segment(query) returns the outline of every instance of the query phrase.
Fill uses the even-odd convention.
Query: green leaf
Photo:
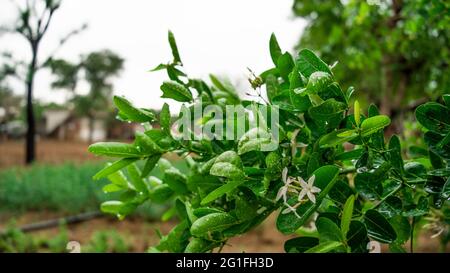
[[[297,237],[299,238],[294,238],[289,240],[285,242],[284,247],[285,251],[288,253],[303,253],[309,249],[319,244],[319,239],[314,237]]]
[[[332,98],[327,100],[318,106],[312,107],[308,111],[311,117],[313,118],[314,122],[320,126],[335,128],[339,125],[343,118],[343,114],[345,110],[346,106],[344,103],[339,102]]]
[[[343,209],[341,221],[341,229],[343,236],[346,236],[348,231],[349,231],[351,220],[352,218],[354,205],[355,197],[354,195],[351,195],[344,204]]]
[[[241,180],[235,180],[233,181],[229,181],[225,184],[217,188],[211,192],[204,198],[202,199],[201,204],[201,205],[205,205],[219,198],[223,195],[228,193],[235,189],[239,186],[245,181]]]
[[[401,149],[400,140],[397,135],[393,135],[390,140],[389,143],[389,154],[391,163],[393,167],[402,172],[404,171],[403,167],[404,165],[403,160],[401,154]]]
[[[344,161],[345,160],[352,160],[360,158],[364,150],[365,149],[355,149],[353,150],[347,151],[337,154],[334,158],[334,159],[339,161],[340,160]]]
[[[174,168],[169,168],[164,172],[164,176],[163,181],[166,184],[176,193],[180,195],[184,195],[189,193],[189,191],[186,184],[186,179],[185,175],[181,173],[178,169]]]
[[[419,123],[426,128],[431,131],[443,134],[450,132],[450,110],[446,107],[441,104],[433,102],[429,102],[419,106],[415,112],[416,118]]]
[[[179,83],[172,81],[165,81],[161,86],[160,88],[163,92],[162,98],[170,98],[180,102],[191,102],[193,99],[192,94],[189,89],[186,88],[186,87]]]
[[[242,169],[243,165],[241,159],[237,153],[233,151],[228,151],[224,152],[215,158],[214,164],[217,163],[223,162],[224,163],[229,163],[241,169]]]
[[[388,172],[391,166],[388,162],[385,162],[374,171],[372,172],[362,172],[357,174],[354,181],[355,185],[355,189],[364,197],[370,200],[380,199],[383,192],[382,181],[384,181],[387,177]]]
[[[262,149],[264,145],[267,145],[271,143],[271,136],[266,130],[259,128],[254,128],[243,134],[238,143],[238,153],[239,155],[244,154],[251,151],[260,150]]]
[[[194,236],[201,237],[205,236],[209,233],[218,231],[222,231],[231,226],[237,223],[236,219],[227,213],[212,213],[197,219],[192,225],[190,229],[192,235]]]
[[[161,238],[159,245],[155,248],[160,251],[168,251],[172,253],[180,253],[184,251],[187,246],[189,242],[189,224],[187,220],[183,220],[177,225],[165,236]]]
[[[171,118],[169,106],[167,103],[164,103],[164,104],[160,113],[160,125],[163,130],[168,134],[170,134],[170,124]]]
[[[394,229],[397,235],[397,240],[396,238],[395,243],[402,244],[406,243],[408,240],[410,236],[411,226],[407,218],[400,215],[398,215],[388,220]]]
[[[217,162],[211,167],[210,172],[211,175],[225,177],[235,180],[242,180],[245,176],[245,175],[242,169],[230,163],[224,162]]]
[[[430,150],[445,159],[450,159],[450,143],[446,143],[441,148],[440,143],[444,138],[445,137],[440,134],[430,131],[429,131],[425,133],[424,138],[425,143],[429,146]]]
[[[163,184],[153,187],[149,192],[149,197],[152,202],[160,204],[164,204],[165,203],[173,196],[174,192],[167,184]]]
[[[328,242],[321,243],[318,245],[305,251],[305,253],[327,253],[340,247],[344,245],[340,242],[326,241]]]
[[[297,66],[299,67],[299,71],[306,77],[308,78],[310,77],[312,73],[319,71],[325,72],[331,75],[332,75],[332,73],[328,65],[315,55],[315,53],[308,49],[304,49],[299,52],[299,55],[297,61]]]
[[[274,33],[272,33],[270,38],[269,45],[270,52],[271,58],[274,64],[277,65],[278,60],[282,53],[281,49],[279,45],[276,37]]]
[[[139,192],[146,192],[147,190],[146,184],[144,182],[141,176],[141,173],[136,164],[129,164],[127,168],[128,174],[130,178],[130,180],[135,189]]]
[[[174,59],[174,63],[182,64],[178,49],[175,38],[173,33],[169,30],[168,33],[168,38],[169,44],[171,48],[172,54]]]
[[[114,99],[114,103],[119,110],[121,115],[126,117],[127,120],[137,122],[150,122],[154,120],[154,115],[152,112],[134,107],[129,101],[122,97],[118,96],[114,96],[113,101]]]
[[[366,253],[367,251],[367,245],[369,242],[369,240],[366,227],[362,222],[353,220],[355,221],[351,221],[349,229],[346,236],[348,246],[350,246],[352,254],[353,253]]]
[[[290,53],[286,52],[279,57],[277,62],[276,65],[281,77],[287,81],[289,79],[289,75],[295,66],[293,58]]]
[[[280,89],[279,84],[277,78],[273,75],[268,75],[266,79],[266,90],[268,99],[271,101],[280,93]]]
[[[114,157],[135,158],[142,156],[141,152],[135,146],[131,144],[114,142],[99,142],[89,146],[88,151],[94,154],[99,155]]]
[[[192,238],[188,245],[186,246],[185,253],[204,253],[215,248],[216,247],[220,245],[218,242],[211,241],[200,238]]]
[[[316,226],[319,233],[319,238],[321,243],[331,241],[343,242],[344,240],[342,233],[338,226],[331,220],[325,217],[319,217],[316,221]]]
[[[360,124],[360,106],[358,100],[355,100],[354,105],[354,117],[356,125],[359,126]]]
[[[324,72],[319,71],[312,73],[309,78],[306,88],[308,94],[316,94],[324,89],[333,82],[333,78],[332,78],[331,74]]]
[[[339,129],[341,130],[334,131],[328,134],[321,137],[319,143],[319,144],[322,148],[333,147],[334,147],[343,143],[348,142],[358,137],[357,131],[353,129],[349,130],[350,129]]]
[[[163,151],[149,136],[144,133],[140,132],[136,132],[135,137],[135,144],[138,149],[144,154],[146,155],[161,154]]]
[[[108,180],[109,180],[114,184],[124,189],[128,188],[128,181],[123,172],[119,170],[107,176]]]
[[[339,168],[331,165],[321,167],[314,172],[315,178],[314,186],[315,186],[321,189],[321,191],[317,197],[316,195],[316,202],[315,204],[310,201],[308,201],[297,208],[297,214],[301,217],[299,218],[293,213],[284,214],[280,213],[277,219],[277,226],[278,230],[285,234],[289,234],[294,232],[301,226],[306,223],[309,218],[317,209],[320,205],[322,201],[328,193],[333,187],[337,180],[339,173]]]
[[[397,235],[395,231],[389,222],[380,213],[375,210],[368,210],[364,216],[364,221],[366,225],[368,232],[369,236],[378,241],[384,243],[390,243],[394,242],[397,237]]]
[[[161,157],[161,155],[160,154],[156,154],[149,157],[148,158],[146,162],[142,171],[141,177],[145,178],[146,177],[147,177],[154,168],[158,162]]]
[[[134,211],[136,207],[136,205],[130,203],[126,203],[119,201],[106,201],[101,204],[100,208],[102,212],[116,215],[121,221],[126,215],[127,215]]]
[[[379,115],[377,116],[371,117],[364,120],[361,125],[361,135],[364,137],[371,135],[384,128],[389,125],[391,121],[389,117],[384,115]]]
[[[93,177],[94,180],[98,180],[102,178],[106,177],[111,174],[114,173],[119,170],[138,160],[138,158],[124,158],[112,163],[108,163],[107,166],[95,174]]]
[[[391,218],[395,216],[400,214],[402,210],[402,200],[397,197],[393,196],[389,196],[380,206],[380,207],[378,211],[384,216],[388,218]]]

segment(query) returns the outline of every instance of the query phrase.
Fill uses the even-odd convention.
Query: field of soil
[[[38,140],[37,145],[36,156],[39,163],[59,164],[66,161],[77,162],[81,162],[98,159],[97,157],[87,152],[88,144],[80,142],[70,142],[46,140]],[[8,141],[4,142],[0,142],[0,169],[16,166],[23,165],[24,161],[25,145],[23,141]]]

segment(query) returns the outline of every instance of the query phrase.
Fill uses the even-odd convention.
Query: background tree
[[[72,31],[62,38],[58,46],[51,55],[46,58],[41,63],[39,60],[39,50],[44,37],[48,31],[54,15],[61,5],[61,0],[27,0],[13,2],[16,4],[18,13],[16,21],[13,26],[1,26],[1,33],[17,34],[23,37],[30,46],[31,58],[26,62],[17,62],[17,64],[22,64],[23,71],[16,69],[16,76],[25,83],[26,97],[26,119],[27,123],[26,146],[26,163],[29,164],[35,160],[35,145],[36,125],[33,107],[33,102],[34,80],[37,72],[46,66],[45,65],[54,55],[62,45],[66,43],[69,38],[78,33],[87,26],[84,25],[79,29]]]
[[[94,123],[97,118],[106,117],[108,108],[111,106],[113,86],[110,80],[114,76],[118,75],[122,69],[124,60],[119,56],[110,50],[97,51],[84,56],[78,64],[74,64],[63,60],[53,60],[48,64],[55,76],[55,80],[52,84],[53,88],[65,89],[73,92],[73,96],[71,100],[75,107],[75,113],[79,116],[87,117],[89,120],[89,142],[93,141]],[[76,88],[79,81],[84,80],[90,86],[87,94],[83,95],[76,93]]]
[[[310,48],[320,53],[324,60],[333,63],[336,59],[340,62],[334,71],[337,79],[347,86],[351,83],[359,88],[360,93],[366,94],[368,100],[378,102],[383,113],[396,116],[407,109],[412,109],[426,99],[437,99],[439,95],[449,91],[450,82],[449,77],[450,50],[448,46],[450,35],[449,23],[450,1],[430,0],[407,1],[397,0],[388,1],[374,0],[367,1],[355,0],[345,1],[335,0],[295,0],[293,6],[295,15],[305,18],[308,22],[297,48]]]
[[[21,102],[22,102],[22,98],[14,94],[11,89],[7,81],[8,76],[14,74],[14,68],[8,65],[9,64],[4,64],[0,69],[0,124],[4,123],[14,117],[18,113]]]

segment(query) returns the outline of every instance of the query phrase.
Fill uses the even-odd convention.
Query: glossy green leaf
[[[204,253],[220,245],[218,242],[211,241],[200,238],[192,238],[188,245],[186,246],[185,253]]]
[[[402,158],[401,151],[400,139],[395,135],[393,135],[390,140],[389,143],[389,153],[391,165],[396,169],[402,172],[404,171],[403,167],[404,163]]]
[[[160,113],[160,123],[161,127],[166,133],[170,133],[170,124],[171,118],[169,106],[167,103],[164,103]]]
[[[148,176],[150,173],[154,168],[158,162],[161,157],[161,155],[159,154],[154,154],[156,155],[149,156],[143,168],[141,175],[143,178]]]
[[[282,54],[282,52],[277,40],[277,39],[274,33],[272,33],[270,38],[269,45],[270,52],[271,58],[274,64],[277,65],[277,62],[279,58]]]
[[[349,229],[346,236],[347,243],[350,248],[352,253],[363,253],[367,252],[367,245],[369,242],[369,240],[366,227],[363,223],[359,221],[353,220],[350,224]]]
[[[201,205],[205,205],[215,200],[237,188],[239,186],[245,182],[242,180],[236,180],[232,181],[229,181],[224,184],[208,194],[201,202]]]
[[[350,227],[351,220],[353,215],[353,212],[355,197],[354,195],[351,195],[347,200],[344,205],[343,208],[341,220],[341,229],[343,236],[347,236],[346,235]]]
[[[426,128],[434,132],[441,133],[448,133],[450,130],[450,110],[446,107],[438,103],[433,102],[429,102],[418,107],[415,112],[416,118],[419,123]]]
[[[385,199],[378,210],[382,215],[388,218],[391,218],[395,216],[400,214],[402,210],[402,203],[401,199],[395,196],[389,196],[389,197]]]
[[[315,55],[315,53],[308,49],[304,49],[299,52],[299,53],[297,61],[297,66],[299,67],[299,71],[306,77],[308,78],[310,77],[312,73],[319,71],[325,72],[331,75],[332,75],[332,73],[328,65]]]
[[[319,239],[314,237],[297,237],[299,238],[294,238],[289,240],[285,242],[284,247],[285,251],[288,253],[303,253],[309,249],[319,244]]]
[[[130,178],[130,181],[136,190],[140,192],[146,192],[147,188],[146,185],[141,176],[141,173],[136,164],[129,164],[127,168],[128,174]]]
[[[327,253],[336,249],[342,246],[343,244],[340,242],[326,241],[328,242],[321,243],[318,245],[305,251],[305,253]]]
[[[172,31],[169,30],[168,33],[168,38],[169,44],[171,48],[172,54],[174,59],[174,63],[178,63],[180,64],[182,63],[181,60],[178,49],[174,35],[172,32]]]
[[[276,66],[279,72],[281,77],[286,80],[290,79],[289,78],[289,75],[293,69],[295,65],[294,62],[292,55],[288,52],[286,52],[280,56],[277,61]]]
[[[189,102],[193,100],[192,94],[189,89],[179,83],[172,81],[167,81],[162,84],[160,88],[163,92],[162,98],[170,98],[180,102]]]
[[[190,229],[192,235],[199,237],[205,236],[209,233],[217,231],[222,231],[231,226],[237,223],[236,219],[227,213],[213,213],[197,219],[192,225]]]
[[[135,138],[135,142],[136,148],[137,148],[143,153],[141,154],[149,155],[160,154],[164,151],[146,134],[141,132],[136,132]]]
[[[379,115],[377,116],[371,117],[364,120],[361,125],[361,135],[365,137],[373,134],[389,125],[391,121],[389,117],[384,115]]]
[[[93,177],[94,180],[98,180],[102,178],[106,177],[111,174],[118,171],[127,166],[138,160],[138,158],[124,158],[112,163],[108,163],[105,168],[96,173]]]
[[[164,174],[163,182],[169,186],[175,193],[182,195],[188,194],[190,192],[189,191],[186,184],[186,178],[184,174],[183,174],[178,170],[174,168],[170,168],[165,171]]]
[[[245,176],[245,175],[242,169],[230,163],[224,162],[218,162],[213,165],[210,170],[210,174],[216,176],[226,177],[235,180],[242,180]]]
[[[339,129],[341,130],[334,131],[326,135],[322,136],[319,142],[320,146],[324,148],[330,147],[334,147],[343,143],[348,142],[358,137],[357,131],[353,129],[352,130],[344,129]]]
[[[392,243],[397,238],[397,234],[391,225],[386,219],[385,217],[375,210],[368,210],[364,216],[364,220],[370,237],[380,242],[385,243]]]
[[[319,217],[316,221],[316,226],[319,233],[319,238],[321,243],[329,241],[332,241],[343,242],[344,240],[342,233],[338,226],[331,220],[325,217]]]
[[[122,97],[118,96],[114,96],[113,101],[114,99],[114,103],[119,110],[121,115],[125,116],[127,120],[137,122],[149,122],[153,121],[155,117],[153,113],[145,110],[134,107],[129,101]]]
[[[141,157],[142,155],[140,151],[134,145],[125,143],[111,142],[99,142],[89,146],[88,151],[94,154],[99,155],[114,157],[133,158]]]

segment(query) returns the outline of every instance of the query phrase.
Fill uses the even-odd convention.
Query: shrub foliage
[[[137,132],[133,143],[97,143],[90,146],[89,151],[98,155],[117,157],[118,161],[109,164],[94,177],[108,177],[111,183],[104,187],[105,192],[121,192],[120,199],[104,202],[101,206],[103,211],[123,218],[147,200],[156,203],[173,202],[173,206],[164,217],[176,216],[180,223],[169,233],[161,237],[160,243],[151,251],[186,252],[206,252],[221,248],[231,237],[246,233],[277,211],[276,228],[284,234],[297,234],[301,236],[285,241],[286,252],[367,252],[370,240],[388,244],[393,252],[404,252],[405,243],[413,236],[418,223],[424,223],[445,241],[448,240],[450,182],[450,95],[444,95],[441,103],[429,102],[416,109],[417,120],[424,128],[424,146],[404,147],[396,134],[385,140],[384,130],[390,123],[390,117],[380,114],[375,104],[363,109],[355,99],[353,86],[344,91],[334,78],[332,68],[308,49],[301,50],[295,58],[289,53],[282,51],[274,35],[270,38],[270,55],[275,66],[257,76],[253,75],[249,80],[257,100],[242,100],[233,86],[211,74],[209,82],[190,78],[185,74],[179,52],[173,34],[169,32],[169,41],[173,55],[173,61],[157,66],[154,70],[165,70],[170,80],[161,85],[162,97],[185,103],[184,109],[190,109],[201,101],[203,107],[214,105],[224,108],[228,105],[268,104],[279,108],[278,149],[271,151],[261,151],[262,137],[249,139],[253,129],[237,140],[179,140],[173,137],[171,129],[171,116],[167,103],[158,115],[147,109],[138,108],[122,97],[115,97],[115,103],[119,111],[118,117],[124,121],[144,123],[145,132]],[[189,173],[183,173],[162,157],[165,153],[176,153],[185,158],[190,168]],[[148,175],[156,166],[165,174],[161,180]],[[268,128],[256,128],[268,134]],[[157,121],[161,127],[151,127]],[[200,123],[207,125],[207,118]]]

